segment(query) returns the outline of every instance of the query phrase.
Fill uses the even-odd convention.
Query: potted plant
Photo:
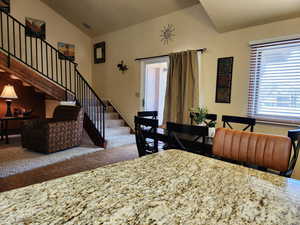
[[[215,131],[216,121],[209,121],[211,122],[207,123],[207,125],[209,129],[208,134],[209,132],[208,136],[210,137],[214,137],[215,135]]]
[[[197,108],[193,108],[189,111],[191,112],[191,116],[192,120],[198,125],[201,126],[206,126],[207,124],[205,122],[206,116],[208,112],[207,108],[206,107],[200,108],[202,107],[195,107]]]

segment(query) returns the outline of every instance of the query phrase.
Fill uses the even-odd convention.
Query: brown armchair
[[[82,136],[83,128],[83,111],[80,107],[74,106],[57,106],[52,119],[26,121],[22,129],[22,147],[39,152],[46,153],[52,153],[74,147],[80,145]]]

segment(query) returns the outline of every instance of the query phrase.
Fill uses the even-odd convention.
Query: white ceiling
[[[223,32],[246,27],[256,25],[292,18],[300,16],[300,0],[199,0],[203,6],[207,13],[210,18],[219,32]]]
[[[110,32],[151,19],[197,4],[199,4],[199,0],[83,0],[41,0],[83,31],[93,37],[99,35]],[[88,29],[83,26],[83,23],[90,25],[91,29]]]

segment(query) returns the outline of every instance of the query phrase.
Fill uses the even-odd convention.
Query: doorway
[[[146,60],[142,61],[142,73],[141,94],[142,92],[141,99],[141,107],[143,111],[158,111],[158,115],[159,125],[163,125],[163,121],[164,107],[165,99],[167,83],[167,77],[169,62],[169,57],[161,57],[154,59]]]

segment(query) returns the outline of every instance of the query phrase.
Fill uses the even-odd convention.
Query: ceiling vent
[[[86,23],[82,23],[83,27],[85,27],[87,29],[91,29],[91,26],[90,25]]]

